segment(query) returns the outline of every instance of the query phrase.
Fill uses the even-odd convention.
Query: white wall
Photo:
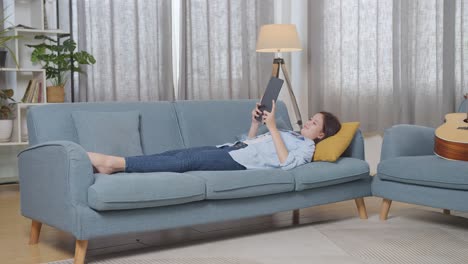
[[[22,146],[1,146],[0,149],[0,184],[2,183],[16,181],[18,180],[17,156],[20,151],[26,147]]]
[[[379,164],[381,154],[382,140],[382,135],[378,134],[364,134],[365,154],[365,158],[368,163],[369,163],[370,169],[370,174],[373,175],[376,173],[378,162]]]

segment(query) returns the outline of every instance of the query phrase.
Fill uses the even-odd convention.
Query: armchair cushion
[[[79,143],[86,151],[102,153],[104,154],[124,157],[141,155],[143,154],[141,146],[139,127],[139,121],[140,115],[139,111],[113,112],[74,111],[72,115],[78,135]]]
[[[446,160],[434,155],[429,155],[425,156],[414,156],[400,157],[381,161],[378,166],[378,176],[383,180],[428,186],[440,188],[463,190],[468,190],[468,162]]]

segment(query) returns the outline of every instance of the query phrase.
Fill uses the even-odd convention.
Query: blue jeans
[[[194,171],[233,170],[245,170],[246,168],[232,159],[228,152],[237,148],[233,147],[227,147],[219,148],[212,146],[207,146],[205,147],[198,147],[185,149],[173,150],[158,154],[138,156],[128,157],[125,158],[126,164],[125,172],[179,172]]]

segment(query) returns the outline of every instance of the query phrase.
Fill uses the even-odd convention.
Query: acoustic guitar
[[[446,159],[453,160],[468,161],[468,103],[467,106],[467,113],[450,113],[445,116],[445,123],[436,129],[435,134],[435,145],[434,150],[435,154],[441,157]],[[465,94],[465,99],[468,99],[468,94]]]

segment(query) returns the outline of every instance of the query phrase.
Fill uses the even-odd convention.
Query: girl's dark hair
[[[323,132],[325,135],[322,139],[317,138],[314,140],[316,144],[325,139],[336,134],[341,128],[341,124],[338,118],[333,114],[328,112],[322,111],[318,113],[320,113],[323,117]]]

